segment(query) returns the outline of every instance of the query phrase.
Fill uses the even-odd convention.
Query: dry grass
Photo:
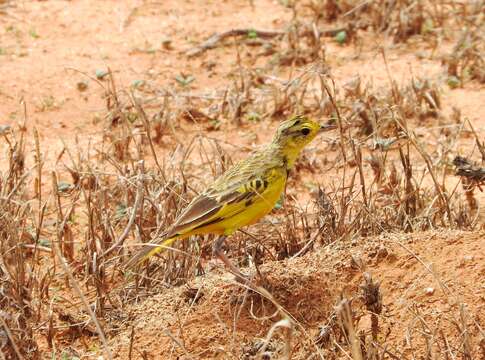
[[[2,327],[0,341],[5,358],[40,358],[39,337],[55,356],[60,356],[58,344],[83,338],[87,349],[97,335],[106,358],[112,358],[106,339],[117,333],[113,319],[122,320],[128,327],[133,321],[123,308],[170,287],[182,285],[204,272],[202,261],[210,256],[210,237],[198,237],[176,245],[176,250],[148,263],[139,274],[122,274],[119,267],[137,244],[149,241],[169,226],[186,203],[233,162],[225,144],[209,136],[212,130],[256,122],[274,126],[271,120],[302,112],[337,123],[340,131],[322,150],[330,160],[309,151],[303,155],[290,179],[290,186],[304,193],[300,180],[309,174],[333,173],[335,179],[312,189],[312,205],[302,209],[289,191],[282,208],[276,209],[267,221],[237,235],[227,251],[242,266],[302,256],[318,245],[345,244],[359,238],[386,233],[411,233],[431,229],[474,229],[479,225],[478,202],[473,193],[483,185],[483,169],[462,161],[458,174],[466,179],[461,190],[451,170],[454,147],[465,131],[476,133],[465,120],[445,116],[437,80],[410,78],[406,84],[397,84],[390,75],[388,88],[377,89],[356,78],[344,85],[336,84],[325,61],[325,48],[320,38],[346,31],[347,41],[358,43],[359,31],[386,33],[396,42],[404,42],[417,35],[430,42],[450,35],[443,29],[459,19],[470,26],[458,40],[452,54],[443,60],[448,76],[458,77],[462,87],[468,79],[483,82],[483,44],[479,24],[483,16],[483,2],[464,4],[423,1],[381,1],[367,2],[322,0],[307,2],[288,2],[294,9],[295,18],[281,34],[249,44],[243,42],[238,46],[260,46],[275,54],[264,70],[238,65],[231,82],[224,90],[198,96],[182,90],[152,88],[149,83],[141,88],[118,89],[111,71],[105,82],[106,116],[103,121],[103,141],[92,147],[67,147],[57,156],[57,170],[47,175],[44,170],[43,147],[36,132],[29,134],[22,123],[15,128],[2,130],[1,139],[8,156],[7,168],[0,173],[0,262]],[[450,320],[460,333],[460,343],[451,341],[439,328],[422,317],[419,308],[414,308],[416,323],[408,335],[412,355],[392,352],[381,329],[382,295],[379,286],[357,258],[354,265],[362,272],[363,284],[354,299],[341,298],[317,338],[312,340],[316,355],[323,350],[328,358],[377,359],[414,359],[417,353],[429,359],[444,353],[447,359],[472,359],[476,345],[469,336],[469,318],[464,306],[458,303],[456,317]],[[290,358],[298,323],[288,318],[274,324],[264,342],[248,350],[248,356]],[[425,144],[416,128],[438,121],[440,141]],[[268,74],[276,67],[303,67],[286,81]],[[357,333],[358,320],[368,313],[372,323],[368,334]],[[189,139],[182,137],[189,122],[206,131]],[[159,159],[159,147],[168,144],[175,150]],[[278,340],[285,346],[279,348],[272,336],[281,330],[285,335]],[[186,293],[193,303],[200,298],[198,290]],[[322,22],[336,22],[337,28],[323,29]],[[26,162],[27,153],[35,155]],[[44,189],[43,182],[53,184]],[[483,146],[476,135],[478,147]]]

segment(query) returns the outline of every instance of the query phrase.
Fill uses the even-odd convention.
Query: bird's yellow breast
[[[246,211],[243,212],[237,215],[233,218],[234,223],[238,228],[243,226],[250,225],[256,222],[271,211],[280,197],[284,189],[286,181],[286,177],[283,176],[273,180],[268,187],[265,192],[260,195],[260,199],[254,201],[254,203],[247,207]]]
[[[272,171],[268,178],[268,186],[265,191],[254,197],[252,202],[244,205],[244,209],[241,211],[219,222],[207,226],[202,229],[203,233],[210,233],[230,235],[239,228],[256,223],[259,220],[271,211],[280,197],[285,187],[286,181],[286,171],[282,170],[272,170]]]

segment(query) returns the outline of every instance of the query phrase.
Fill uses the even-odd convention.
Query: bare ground
[[[222,359],[283,358],[358,358],[350,347],[349,328],[341,323],[346,301],[350,301],[353,327],[365,359],[485,359],[484,315],[485,285],[483,184],[472,193],[478,208],[474,209],[450,163],[457,154],[468,157],[478,166],[484,166],[476,140],[485,139],[484,84],[466,75],[457,89],[450,85],[450,75],[444,60],[461,36],[459,20],[443,30],[436,26],[436,37],[419,34],[394,43],[392,34],[370,28],[357,31],[356,42],[339,45],[333,36],[320,38],[325,57],[310,58],[311,48],[293,49],[291,39],[274,40],[273,47],[232,37],[196,57],[188,57],[185,52],[215,33],[233,29],[286,30],[294,11],[278,1],[161,1],[70,1],[0,1],[0,125],[10,125],[17,134],[26,134],[25,166],[35,175],[36,158],[33,131],[39,130],[43,165],[38,194],[32,173],[18,202],[48,204],[43,225],[39,225],[37,204],[17,229],[22,243],[33,245],[30,228],[39,228],[40,255],[22,249],[33,291],[21,299],[28,313],[2,301],[2,313],[8,314],[0,340],[7,358],[16,358],[13,342],[23,347],[23,333],[32,332],[32,341],[19,350],[25,358],[109,358],[94,325],[55,257],[53,245],[59,233],[56,195],[51,186],[51,171],[56,170],[60,182],[74,183],[66,166],[73,169],[72,153],[79,152],[80,174],[115,174],[104,184],[104,202],[110,230],[91,241],[89,229],[92,219],[80,186],[64,197],[62,208],[65,213],[73,203],[73,215],[69,221],[74,252],[70,263],[86,297],[96,311],[114,358],[181,358]],[[408,125],[429,153],[443,189],[463,200],[453,209],[454,225],[438,207],[444,206],[422,156],[416,151],[411,152],[415,184],[422,187],[423,208],[436,215],[414,222],[413,232],[392,222],[402,204],[386,197],[392,189],[392,174],[403,175],[397,150],[385,152],[397,169],[384,168],[385,178],[380,186],[370,158],[375,155],[366,136],[359,137],[367,186],[376,186],[376,200],[367,220],[357,221],[361,215],[357,206],[342,218],[343,229],[319,234],[315,213],[305,211],[319,201],[318,186],[325,187],[336,206],[362,195],[357,188],[345,199],[344,194],[358,165],[347,141],[349,160],[341,158],[338,134],[332,134],[310,148],[291,179],[287,195],[289,210],[279,209],[264,223],[249,230],[252,235],[238,234],[231,246],[232,255],[243,267],[253,260],[243,248],[248,242],[254,250],[263,239],[260,270],[266,280],[261,283],[288,314],[277,312],[274,303],[235,284],[229,274],[210,258],[206,239],[186,261],[177,259],[137,285],[116,270],[120,265],[116,256],[92,271],[92,254],[113,244],[103,240],[111,230],[119,238],[127,221],[128,211],[119,223],[115,209],[133,206],[136,191],[120,195],[121,187],[134,189],[135,159],[145,158],[147,174],[158,171],[146,140],[135,140],[129,145],[145,152],[131,151],[129,159],[117,158],[113,126],[116,111],[130,113],[126,98],[120,95],[123,105],[110,108],[111,94],[133,87],[150,117],[164,108],[162,138],[153,148],[172,182],[157,179],[149,185],[164,221],[147,212],[137,218],[138,231],[131,231],[126,245],[147,240],[153,227],[170,223],[170,200],[166,186],[181,183],[180,195],[189,196],[224,168],[226,160],[243,158],[253,146],[269,141],[277,121],[293,112],[310,109],[314,102],[292,103],[280,111],[264,86],[285,87],[287,82],[305,73],[315,63],[325,63],[331,72],[342,113],[347,118],[351,108],[344,102],[354,96],[372,102],[372,96],[349,94],[344,87],[359,74],[364,91],[384,98],[393,80],[402,87],[415,79],[429,79],[439,90],[440,108],[437,116],[410,112]],[[377,330],[372,328],[372,312],[366,302],[364,273],[380,283],[382,309],[377,313]],[[210,155],[186,150],[199,134],[219,141],[223,155],[213,167],[213,147],[207,145]],[[17,272],[10,259],[10,240],[2,239],[2,277],[8,284]],[[9,144],[1,138],[2,180],[11,174]],[[247,81],[250,94],[239,108],[232,91]],[[340,14],[337,20],[318,19],[320,29],[336,29],[347,21]],[[332,109],[307,110],[324,121],[336,115]],[[310,7],[298,6],[296,20],[311,21]],[[109,75],[97,80],[95,75],[110,69],[117,89],[110,89]],[[276,234],[298,248],[285,254]],[[292,258],[318,233],[315,243],[304,255]],[[179,278],[172,278],[171,263],[182,269]],[[168,109],[162,106],[166,93],[174,94]],[[356,222],[369,233],[350,231]],[[135,124],[131,129],[134,140],[142,126]],[[405,192],[398,195],[404,204],[409,200]],[[318,88],[318,80],[312,79],[310,89]],[[194,277],[196,266],[206,274]],[[388,221],[372,217],[391,214]],[[122,166],[107,167],[106,159],[114,163]],[[389,214],[379,211],[393,205]],[[377,224],[368,230],[366,222]]]
[[[359,302],[364,270],[379,280],[383,298],[383,309],[380,330],[389,343],[396,344],[396,349],[389,350],[397,356],[411,356],[413,348],[416,355],[426,350],[425,342],[429,341],[431,353],[447,353],[443,335],[451,339],[450,348],[459,347],[460,309],[463,309],[468,326],[473,327],[474,323],[483,323],[484,303],[482,279],[485,271],[483,249],[485,237],[483,231],[475,233],[448,231],[437,231],[406,236],[388,235],[363,240],[336,249],[333,245],[320,248],[308,255],[283,261],[265,263],[261,269],[267,281],[266,285],[276,299],[296,320],[294,335],[300,345],[293,350],[293,359],[307,359],[315,355],[321,328],[328,324],[341,295]],[[147,352],[150,358],[180,356],[200,358],[246,358],[258,351],[258,342],[263,342],[276,319],[270,317],[276,309],[256,295],[248,296],[244,289],[230,282],[226,275],[210,274],[194,280],[187,285],[192,290],[189,297],[186,287],[180,287],[151,297],[142,303],[125,308],[126,315],[136,320],[135,325],[116,336],[113,347],[119,358],[126,358],[131,343],[133,353]],[[270,356],[279,357],[284,353],[284,334],[280,328],[269,351]],[[357,328],[358,335],[364,337],[371,333],[370,313],[361,313]],[[481,351],[477,341],[470,339],[476,345],[471,351],[479,358]],[[200,301],[191,301],[199,290]],[[363,268],[359,268],[353,259],[362,261]],[[440,334],[433,330],[440,323]]]

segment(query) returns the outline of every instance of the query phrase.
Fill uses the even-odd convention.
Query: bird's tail
[[[165,250],[169,248],[172,243],[180,237],[175,236],[171,238],[165,239],[159,243],[155,242],[148,243],[141,248],[133,257],[126,262],[124,266],[125,270],[130,270],[140,264],[145,260],[152,256]]]

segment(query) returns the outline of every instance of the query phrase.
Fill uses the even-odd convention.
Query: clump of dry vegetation
[[[75,348],[60,352],[61,345],[79,341],[89,355],[104,351],[105,358],[111,358],[109,339],[133,325],[134,319],[125,309],[166,289],[187,284],[205,272],[204,262],[211,257],[210,236],[194,238],[175,245],[176,249],[146,264],[138,274],[124,274],[120,269],[133,247],[159,236],[197,192],[232,165],[231,153],[246,148],[230,147],[210,134],[216,130],[249,126],[272,126],[274,122],[295,113],[304,113],[339,124],[337,134],[318,150],[312,148],[303,155],[290,177],[288,193],[267,220],[235,235],[226,251],[242,266],[258,266],[272,260],[291,261],[330,244],[344,247],[360,239],[386,234],[411,233],[442,228],[472,230],[480,226],[476,194],[484,184],[484,167],[454,153],[463,132],[472,133],[484,159],[483,144],[471,124],[461,118],[446,115],[438,79],[409,78],[407,83],[398,84],[389,73],[389,85],[381,89],[365,83],[357,76],[344,84],[337,84],[325,56],[324,37],[334,37],[338,43],[357,43],[363,31],[390,36],[398,44],[418,35],[426,39],[450,36],[443,28],[460,21],[451,15],[462,14],[461,20],[470,26],[459,39],[451,55],[443,60],[449,76],[457,77],[462,87],[469,78],[483,83],[483,40],[478,23],[483,19],[483,1],[472,4],[440,3],[429,1],[352,1],[318,0],[306,2],[288,2],[295,16],[286,29],[272,32],[248,29],[215,35],[186,54],[195,57],[230,37],[243,37],[238,46],[260,47],[268,62],[264,68],[251,67],[239,59],[227,88],[207,94],[192,94],[183,89],[161,89],[150,84],[120,90],[111,71],[103,82],[106,104],[102,140],[98,144],[67,146],[57,155],[55,171],[45,172],[43,148],[36,131],[28,133],[24,124],[0,133],[9,164],[0,174],[0,320],[0,346],[6,359],[40,358],[40,342],[56,356],[82,356]],[[447,358],[471,359],[484,339],[483,334],[471,336],[469,313],[461,302],[455,303],[450,321],[457,331],[453,338],[423,316],[418,306],[410,307],[416,321],[409,331],[404,349],[389,341],[381,287],[362,259],[353,257],[350,268],[361,275],[361,286],[352,288],[352,296],[331,294],[335,305],[320,325],[318,334],[309,336],[302,322],[288,315],[275,287],[275,297],[260,293],[260,318],[275,309],[283,319],[269,327],[266,339],[245,347],[244,358],[289,357],[301,347],[300,358],[311,357],[366,359],[410,359],[422,353],[429,359],[445,353]],[[190,288],[183,293],[191,307],[206,296],[202,290]],[[291,77],[283,79],[273,75],[274,68],[291,67]],[[375,262],[390,255],[387,246],[373,249]],[[205,132],[186,139],[184,129],[196,126]],[[305,208],[297,200],[297,194],[310,192],[311,199]],[[160,147],[168,144],[173,150],[160,157]],[[451,298],[455,295],[443,284],[444,297]],[[454,163],[464,188],[451,170]],[[322,173],[333,174],[332,179],[321,179]],[[303,186],[302,178],[316,179]],[[423,263],[429,274],[437,275]],[[273,336],[282,329],[284,336]]]
[[[66,148],[57,158],[61,169],[53,174],[50,198],[45,198],[42,182],[42,146],[36,139],[35,162],[31,170],[25,169],[25,133],[14,131],[5,135],[10,149],[10,165],[2,180],[3,239],[2,260],[6,294],[4,306],[18,314],[4,324],[12,351],[26,354],[35,353],[33,322],[40,318],[48,321],[43,330],[50,345],[57,338],[75,338],[97,333],[95,318],[108,319],[119,314],[125,304],[140,300],[169,286],[181,285],[203,272],[202,259],[210,257],[210,239],[198,238],[178,244],[176,252],[170,252],[158,261],[153,261],[132,281],[119,272],[120,266],[130,251],[130,244],[147,242],[170,225],[177,213],[197,192],[191,186],[201,186],[224,171],[231,163],[230,158],[217,141],[198,135],[187,143],[178,145],[169,157],[171,161],[156,158],[157,142],[175,132],[186,117],[184,110],[179,110],[177,118],[164,118],[165,110],[148,115],[140,101],[141,95],[135,92],[115,93],[112,77],[105,96],[109,99],[104,139],[99,149]],[[325,165],[309,152],[302,158],[290,180],[291,186],[297,187],[298,177],[307,172],[334,171],[338,181],[314,190],[314,207],[301,209],[292,199],[294,192],[289,192],[283,208],[276,210],[270,221],[255,226],[251,233],[239,233],[228,250],[240,265],[259,264],[268,259],[283,259],[307,254],[317,244],[337,243],[387,232],[412,232],[440,227],[473,229],[477,220],[470,215],[476,210],[469,191],[451,193],[436,179],[449,177],[445,152],[439,159],[425,147],[406,119],[435,116],[440,107],[438,93],[429,83],[415,81],[408,87],[396,87],[380,93],[359,83],[359,79],[345,87],[346,97],[343,101],[329,76],[309,69],[292,87],[269,85],[270,92],[260,89],[259,103],[250,103],[255,108],[262,105],[261,94],[265,94],[267,103],[274,104],[280,93],[278,106],[282,115],[301,109],[328,116],[340,125],[340,140],[328,143],[326,152],[335,154],[334,160]],[[79,288],[88,290],[92,316],[56,306],[50,300],[49,286],[63,279],[72,285],[59,264],[67,262]],[[353,331],[349,322],[350,302],[344,302],[339,308],[339,323],[345,328],[339,337]],[[178,94],[163,100],[163,106],[174,109]],[[68,333],[58,330],[55,323],[70,323]],[[420,159],[426,165],[416,169],[411,159]],[[35,197],[31,201],[27,184],[33,184]],[[364,171],[367,163],[373,169],[372,177]],[[105,325],[105,336],[117,331]],[[197,101],[190,99],[190,108],[197,108]],[[378,351],[370,344],[365,353]],[[349,346],[357,340],[348,338]],[[205,111],[203,99],[200,108]]]
[[[0,235],[2,240],[0,244],[1,261],[0,265],[1,291],[0,309],[1,313],[2,328],[1,332],[2,346],[7,358],[21,358],[22,354],[28,354],[37,352],[37,347],[34,337],[34,324],[40,315],[34,305],[40,300],[32,290],[34,286],[38,286],[40,280],[27,263],[27,258],[39,256],[38,242],[40,225],[35,226],[32,222],[32,208],[26,201],[27,185],[26,181],[28,175],[25,162],[25,141],[23,128],[18,132],[14,132],[10,129],[4,129],[2,135],[8,146],[8,170],[2,174],[0,181]],[[30,245],[30,248],[22,245]]]

